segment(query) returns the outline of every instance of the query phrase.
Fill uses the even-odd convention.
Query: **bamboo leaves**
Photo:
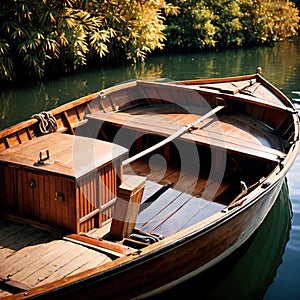
[[[14,71],[12,59],[10,57],[10,49],[9,44],[4,41],[6,40],[0,40],[0,76],[3,78],[7,78],[11,80],[15,76]]]
[[[162,49],[166,46],[173,50],[193,48],[198,50],[215,47],[223,48],[267,43],[297,34],[299,19],[298,11],[290,1],[270,0],[133,0],[1,0],[0,11],[0,81],[12,81],[18,78],[41,79],[47,74],[72,71],[90,63],[100,64],[104,61],[112,60],[118,62],[128,61],[137,62],[145,59],[147,55],[156,49]]]
[[[107,45],[105,43],[109,41],[109,36],[110,38],[109,32],[105,30],[101,30],[97,29],[94,31],[92,31],[89,37],[90,44],[99,56],[102,57],[104,56],[109,52],[108,49]]]
[[[0,39],[4,42],[0,43],[0,80],[12,80],[25,74],[30,75],[32,79],[42,79],[46,73],[52,72],[56,73],[73,70],[87,64],[89,60],[99,62],[107,55],[109,59],[138,61],[146,58],[146,54],[157,48],[162,48],[165,37],[163,31],[165,27],[161,11],[165,9],[166,13],[175,12],[176,8],[162,0],[104,0],[100,1],[92,0],[26,0],[3,0],[3,4],[0,8]]]

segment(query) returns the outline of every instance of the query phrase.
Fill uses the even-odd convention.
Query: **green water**
[[[292,91],[300,91],[300,38],[289,41],[285,41],[272,47],[261,47],[244,50],[232,50],[228,51],[177,55],[157,55],[149,58],[145,64],[135,67],[130,65],[92,70],[22,88],[5,90],[6,87],[0,87],[0,128],[2,129],[28,118],[33,114],[41,111],[47,110],[85,95],[128,80],[140,78],[159,78],[175,80],[230,76],[249,74],[255,72],[258,65],[262,67],[264,77],[280,89],[290,98],[298,98]],[[203,284],[203,278],[196,278],[173,291],[169,292],[168,297],[175,299],[181,299],[187,295],[192,299],[205,299],[204,294],[210,299],[300,299],[300,187],[299,182],[300,160],[299,155],[297,161],[287,176],[289,192],[284,187],[276,204],[269,215],[266,221],[249,244],[236,255],[233,259],[218,267],[212,274],[210,282]],[[293,215],[291,220],[290,204],[292,204]]]

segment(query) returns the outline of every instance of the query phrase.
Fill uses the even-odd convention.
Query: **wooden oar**
[[[122,162],[123,166],[127,165],[136,160],[154,151],[172,141],[180,136],[196,125],[202,122],[225,107],[220,105],[216,107],[204,115],[194,122],[191,123],[185,126],[174,133],[160,142],[131,157],[126,160]]]

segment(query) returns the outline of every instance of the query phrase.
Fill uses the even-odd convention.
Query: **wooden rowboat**
[[[0,296],[14,299],[27,298],[118,299],[144,298],[170,288],[215,265],[242,245],[262,223],[275,201],[287,173],[299,152],[299,120],[297,110],[283,94],[258,73],[245,76],[176,82],[135,81],[112,87],[34,116],[28,120],[0,131],[0,212]]]

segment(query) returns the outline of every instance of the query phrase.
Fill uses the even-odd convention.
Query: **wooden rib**
[[[67,125],[69,126],[67,126],[71,133],[74,135],[74,131],[70,122],[68,115],[66,111],[65,112],[64,110],[63,115],[65,118],[67,122]]]

